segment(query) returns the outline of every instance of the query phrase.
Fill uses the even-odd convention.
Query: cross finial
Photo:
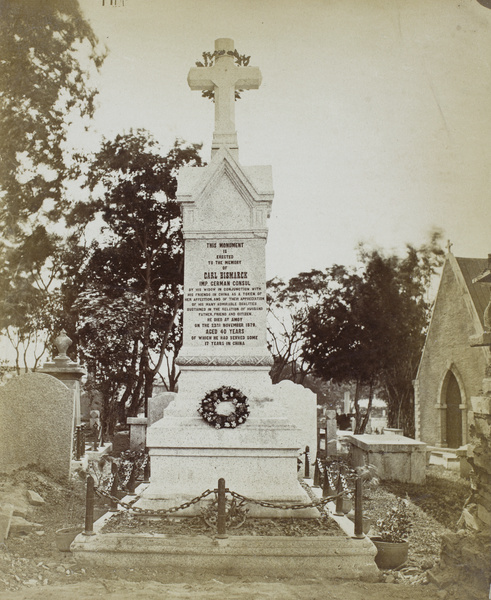
[[[450,254],[452,249],[453,243],[449,240],[451,239],[447,240],[447,244],[446,249],[447,247],[447,253],[449,253]]]
[[[234,50],[234,41],[225,37],[215,40],[215,50],[219,52],[212,67],[195,67],[190,69],[188,77],[188,84],[192,90],[213,90],[215,95],[215,127],[212,146],[212,155],[219,148],[224,146],[237,153],[238,149],[237,134],[235,128],[235,89],[258,89],[262,80],[260,70],[256,67],[239,67],[235,65]]]

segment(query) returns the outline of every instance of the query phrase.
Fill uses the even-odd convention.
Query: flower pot
[[[380,537],[372,537],[371,540],[378,550],[375,561],[379,569],[394,569],[400,566],[406,562],[408,557],[408,541],[396,542],[388,542],[382,541]]]
[[[80,525],[75,527],[69,527],[57,530],[55,534],[55,539],[56,545],[59,550],[63,552],[69,552],[71,544],[77,535],[82,531]]]

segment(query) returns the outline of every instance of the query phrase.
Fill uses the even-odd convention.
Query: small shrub
[[[377,519],[376,527],[382,541],[387,542],[402,542],[407,539],[412,528],[412,524],[409,512],[409,500],[398,498],[396,505],[391,508],[383,519]]]

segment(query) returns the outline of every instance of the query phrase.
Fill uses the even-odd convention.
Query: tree
[[[15,367],[18,374],[22,367],[27,373],[29,363],[34,371],[47,348],[50,337],[54,337],[60,316],[61,304],[61,293],[57,282],[63,268],[63,246],[58,243],[59,236],[47,235],[43,227],[35,227],[21,248],[9,248],[10,252],[5,252],[3,265],[0,269],[0,328],[6,335],[15,351]]]
[[[369,287],[362,276],[339,265],[326,269],[326,284],[322,301],[310,309],[304,330],[304,340],[302,348],[303,358],[312,364],[314,373],[318,376],[336,383],[354,382],[356,386],[354,400],[356,425],[355,433],[362,433],[366,426],[376,385],[381,348],[376,339],[378,325],[366,310],[365,294],[369,293]],[[363,386],[368,386],[369,394],[368,410],[363,415],[360,409],[359,402]]]
[[[327,270],[330,291],[319,304],[310,310],[304,333],[303,358],[312,363],[316,375],[336,381],[353,380],[357,386],[355,397],[356,432],[363,432],[367,422],[374,392],[378,391],[388,404],[388,426],[402,428],[406,435],[414,436],[414,404],[412,383],[418,366],[430,315],[430,304],[427,299],[427,290],[435,270],[441,263],[442,251],[439,247],[440,234],[434,231],[430,243],[417,249],[408,244],[405,258],[394,255],[385,255],[379,250],[371,250],[361,247],[362,271],[358,272],[337,266]],[[362,385],[368,386],[368,411],[362,415],[358,405],[359,391]]]
[[[167,360],[169,389],[175,389],[177,377],[174,361],[181,344],[181,327],[183,247],[179,206],[175,201],[177,171],[184,164],[200,166],[199,145],[186,145],[178,140],[167,155],[163,156],[154,139],[146,131],[138,130],[125,135],[119,135],[112,141],[105,140],[100,151],[90,165],[87,184],[92,194],[92,202],[77,205],[69,222],[74,225],[88,225],[98,214],[102,219],[104,237],[91,243],[84,265],[73,284],[78,296],[74,308],[78,321],[77,334],[80,355],[87,367],[95,384],[104,395],[106,426],[112,429],[117,419],[124,420],[127,414],[134,416],[151,395],[153,382],[163,364]]]
[[[325,273],[316,270],[309,273],[301,273],[286,284],[279,278],[273,278],[267,282],[268,330],[268,346],[274,358],[274,363],[271,373],[272,382],[276,383],[286,377],[298,383],[302,383],[306,375],[312,371],[312,365],[304,360],[302,353],[303,334],[310,308],[319,300],[325,285]]]
[[[383,309],[381,327],[385,334],[384,342],[390,350],[380,372],[380,396],[387,402],[389,427],[403,428],[405,434],[411,437],[415,435],[414,414],[414,396],[413,381],[416,375],[430,319],[432,304],[429,299],[428,293],[432,278],[441,265],[444,253],[439,244],[441,236],[440,232],[434,230],[429,243],[416,248],[408,244],[405,258],[385,256],[378,251],[370,252],[364,256],[370,276],[374,277],[376,272],[380,273],[381,282],[378,288],[382,290]]]
[[[99,68],[104,58],[92,29],[84,19],[76,0],[52,0],[40,2],[25,0],[3,0],[0,9],[0,88],[3,92],[0,96],[0,213],[1,241],[0,303],[3,317],[1,326],[14,343],[18,358],[23,353],[27,369],[27,350],[38,337],[42,343],[34,361],[35,366],[46,346],[46,332],[54,325],[49,315],[57,301],[61,265],[60,235],[54,232],[52,224],[59,221],[67,203],[65,188],[70,162],[70,153],[66,145],[70,124],[75,118],[90,119],[93,113],[95,90],[89,86],[90,71]]]

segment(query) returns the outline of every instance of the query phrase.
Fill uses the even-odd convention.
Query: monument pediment
[[[270,214],[273,195],[271,166],[256,166],[242,167],[225,147],[215,153],[209,165],[205,167],[191,167],[182,169],[179,175],[177,195],[177,201],[181,204],[184,229],[186,233],[190,231],[247,231],[261,229],[266,229],[266,221]]]

